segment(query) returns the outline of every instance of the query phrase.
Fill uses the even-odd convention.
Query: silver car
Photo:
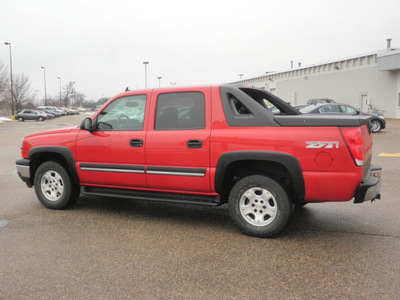
[[[30,109],[25,109],[20,111],[15,115],[15,119],[21,122],[27,120],[36,120],[43,121],[49,118],[48,117],[46,114],[36,110]]]

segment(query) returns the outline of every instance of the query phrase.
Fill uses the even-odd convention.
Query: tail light
[[[358,166],[362,166],[364,162],[364,148],[362,132],[360,127],[344,127],[340,129],[343,136],[347,146],[353,158],[356,165]]]

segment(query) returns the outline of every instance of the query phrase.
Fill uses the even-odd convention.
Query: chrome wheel
[[[278,210],[277,205],[277,201],[275,198],[267,189],[259,187],[254,187],[245,191],[242,195],[240,199],[239,206],[240,212],[244,219],[249,223],[254,226],[264,226],[269,224],[274,221]]]
[[[381,123],[379,122],[380,121],[375,120],[371,121],[371,129],[373,133],[376,133],[380,131],[381,127]]]
[[[55,201],[59,200],[62,196],[64,192],[64,183],[62,178],[60,174],[55,171],[51,170],[49,170],[43,174],[40,185],[42,193],[47,199],[51,201]]]
[[[232,219],[240,230],[245,233],[252,236],[266,238],[275,236],[283,230],[288,222],[291,214],[292,205],[283,186],[273,179],[264,175],[249,175],[237,181],[231,190],[228,201],[228,206]]]

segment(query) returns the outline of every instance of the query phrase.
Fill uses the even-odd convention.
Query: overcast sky
[[[386,47],[386,38],[392,38],[392,47],[400,47],[400,0],[338,0],[328,1],[324,0],[232,1],[207,0],[195,1],[165,0],[161,1],[113,0],[0,0],[0,61],[9,64],[9,49],[3,42],[12,43],[13,73],[29,75],[31,90],[39,90],[39,98],[44,98],[44,76],[42,66],[46,68],[47,95],[57,97],[59,93],[59,81],[56,77],[61,77],[63,87],[67,82],[74,81],[77,91],[86,94],[88,99],[96,100],[101,97],[110,97],[122,91],[128,86],[132,89],[145,88],[144,61],[148,61],[148,87],[158,87],[158,76],[162,77],[160,86],[170,86],[172,82],[182,85],[210,84],[231,82],[239,79],[238,74],[244,74],[243,78],[255,77],[269,71],[289,70],[291,60],[304,66],[379,50]]]

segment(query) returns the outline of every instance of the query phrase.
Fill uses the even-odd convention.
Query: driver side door
[[[145,114],[148,104],[147,95],[132,95],[118,98],[108,104],[97,116],[93,121],[95,130],[91,131],[81,130],[78,136],[76,144],[77,169],[82,184],[87,185],[98,185],[110,187],[139,187],[146,188],[147,184],[145,176],[145,155],[144,151],[145,139]]]

